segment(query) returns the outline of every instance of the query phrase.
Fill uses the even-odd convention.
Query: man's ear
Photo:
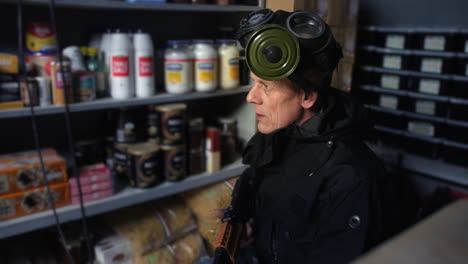
[[[308,93],[304,92],[304,96],[302,102],[302,107],[305,109],[310,109],[314,106],[316,102],[318,97],[318,93],[314,91]]]

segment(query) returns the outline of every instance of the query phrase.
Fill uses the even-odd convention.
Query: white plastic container
[[[126,99],[131,98],[134,94],[131,79],[131,66],[130,62],[131,58],[131,43],[127,33],[112,33],[110,48],[110,55],[111,59],[110,70],[110,83],[111,97],[117,99]]]
[[[85,71],[86,69],[83,57],[78,46],[69,46],[65,48],[64,47],[62,54],[70,59],[71,63],[71,70],[72,72],[76,72]]]
[[[234,40],[224,39],[226,40],[218,40],[217,42],[219,45],[218,49],[219,63],[219,69],[220,87],[223,89],[231,89],[239,87],[239,51]]]
[[[212,91],[216,89],[218,85],[217,76],[217,51],[213,47],[213,40],[193,40],[194,48],[195,70],[195,90],[203,92],[208,91]]]
[[[169,40],[168,43],[168,47],[165,52],[165,78],[166,92],[176,94],[187,93],[192,91],[193,83],[192,79],[193,77],[193,63],[191,54],[188,48],[188,41],[182,40]]]
[[[150,34],[144,33],[139,32],[133,35],[134,58],[135,72],[135,89],[137,97],[148,97],[154,95],[155,91],[154,82],[154,54],[153,45]]]

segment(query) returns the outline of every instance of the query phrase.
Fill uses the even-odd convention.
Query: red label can
[[[139,65],[139,76],[143,77],[152,76],[153,74],[153,58],[151,57],[139,57],[138,63]]]
[[[128,77],[129,75],[129,57],[127,56],[123,56],[119,57],[117,56],[113,56],[112,59],[112,74],[113,76],[122,77]]]

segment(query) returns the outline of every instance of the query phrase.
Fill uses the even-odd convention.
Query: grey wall
[[[459,27],[468,28],[468,17],[466,13],[468,9],[468,1],[464,0],[360,0],[360,19],[359,23],[362,25],[398,26],[450,27]]]

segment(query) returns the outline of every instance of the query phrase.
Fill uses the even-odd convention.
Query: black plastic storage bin
[[[406,131],[410,134],[421,137],[422,138],[443,138],[444,136],[445,125],[443,123],[424,120],[418,119],[408,118],[406,127]]]
[[[452,125],[448,125],[447,128],[446,138],[451,141],[458,142],[465,144],[468,144],[468,124],[467,122],[465,126]]]
[[[450,95],[450,89],[449,91],[450,84],[450,80],[431,78],[412,76],[408,78],[409,86],[413,92],[417,92],[422,94],[433,95],[440,95],[444,96],[446,95]]]
[[[448,74],[452,73],[452,69],[453,69],[452,65],[456,62],[454,58],[449,57],[445,57],[427,56],[412,55],[410,58],[408,69],[413,71],[425,73],[436,74]]]
[[[468,81],[463,80],[459,79],[453,79],[450,84],[449,91],[450,96],[463,99],[468,99]]]
[[[406,130],[406,125],[407,121],[405,117],[394,113],[395,111],[393,110],[379,107],[369,108],[369,115],[373,123],[377,125],[387,127],[392,129],[396,129],[404,131]]]
[[[382,88],[400,90],[409,90],[408,81],[408,77],[404,75],[400,75],[385,73],[376,73],[375,84],[375,85],[380,87]]]
[[[373,61],[373,65],[379,67],[386,69],[397,70],[404,70],[408,69],[408,60],[409,60],[408,56],[404,55],[388,53],[378,53],[377,52],[369,54],[371,56]]]
[[[358,88],[353,90],[353,92],[354,96],[358,99],[360,103],[368,105],[377,105],[379,101],[379,94],[375,92],[361,89],[358,86]]]
[[[466,121],[468,124],[468,105],[458,104],[452,104],[454,103],[450,104],[450,113],[449,118],[455,120]],[[464,136],[468,138],[468,134],[467,134]]]
[[[440,144],[443,140],[436,138],[425,137],[417,135],[407,134],[404,138],[401,146],[406,152],[417,155],[432,159],[436,159],[440,157],[439,152]]]
[[[468,55],[468,29],[463,29],[454,35],[453,42],[453,51],[456,52],[463,53],[467,53]]]
[[[418,50],[443,51],[453,51],[453,41],[455,30],[439,30],[435,29],[435,30],[428,29],[426,30],[420,30],[412,35],[411,49]]]
[[[468,78],[468,54],[460,53],[461,54],[457,54],[457,55],[453,69],[453,74]]]
[[[447,109],[448,107],[446,102],[443,102],[411,97],[407,97],[403,106],[404,108],[403,110],[415,113],[432,116],[442,117],[446,117],[447,113]]]
[[[409,49],[411,46],[411,36],[408,31],[403,29],[401,30],[393,29],[377,28],[373,35],[373,40],[372,44],[376,46],[381,47],[392,49]]]
[[[462,144],[455,142],[450,141],[446,141],[442,147],[441,148],[441,155],[444,160],[444,161],[455,164],[459,165],[466,166],[468,165],[468,144]]]

